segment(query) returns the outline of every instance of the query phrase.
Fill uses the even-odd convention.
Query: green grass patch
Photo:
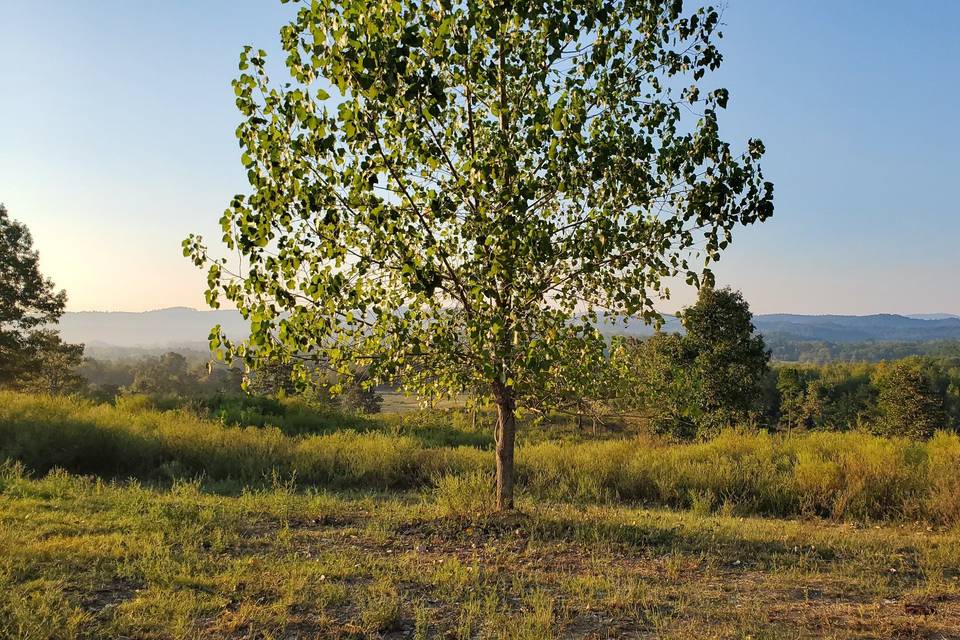
[[[25,638],[315,638],[439,637],[462,638],[652,637],[665,638],[834,638],[951,637],[960,623],[960,538],[956,531],[912,524],[863,527],[814,519],[780,520],[603,505],[576,505],[521,499],[519,514],[452,516],[442,494],[298,491],[285,484],[247,489],[230,496],[210,492],[199,482],[181,482],[166,488],[80,477],[58,471],[33,480],[14,464],[5,466],[0,487],[0,637]]]

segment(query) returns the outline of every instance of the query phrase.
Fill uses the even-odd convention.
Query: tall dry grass
[[[923,519],[945,523],[960,523],[960,436],[941,432],[928,442],[883,438],[855,432],[781,435],[730,430],[705,443],[672,444],[651,437],[570,444],[546,442],[520,447],[517,456],[520,489],[532,498],[584,502],[625,501],[729,513],[776,515],[815,515],[839,519]],[[346,430],[325,435],[293,437],[273,428],[231,427],[181,411],[164,412],[128,406],[98,405],[79,399],[0,393],[0,459],[16,459],[38,474],[59,467],[75,473],[150,479],[195,477],[251,484],[282,477],[295,478],[298,484],[381,490],[412,489],[440,484],[444,493],[484,490],[483,475],[493,471],[492,452],[470,447],[427,447],[411,436]],[[446,495],[447,499],[473,505],[476,496]],[[458,476],[469,477],[470,483],[441,480]]]

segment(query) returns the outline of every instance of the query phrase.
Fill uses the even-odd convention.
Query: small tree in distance
[[[768,364],[770,355],[761,336],[755,331],[749,306],[740,293],[729,288],[716,289],[708,286],[702,288],[696,303],[680,312],[685,333],[657,333],[646,339],[628,339],[620,343],[619,360],[627,364],[623,377],[633,387],[636,398],[645,409],[655,429],[685,439],[715,435],[722,428],[756,423],[770,403],[766,393],[773,383]]]
[[[762,336],[755,331],[749,306],[740,292],[727,288],[704,287],[700,292],[697,302],[682,313],[682,321],[686,332],[683,338],[687,351],[692,355],[692,367],[697,379],[690,401],[699,407],[698,431],[701,436],[715,434],[720,428],[755,422],[764,408],[764,386],[770,373],[768,364],[770,357]]]
[[[209,255],[200,237],[185,239],[184,253],[208,269],[208,303],[230,300],[251,323],[250,339],[238,345],[215,333],[211,346],[254,367],[260,362],[297,359],[297,376],[318,370],[298,363],[310,357],[343,374],[361,365],[374,382],[399,380],[407,390],[434,396],[479,391],[496,405],[497,508],[513,508],[515,418],[550,380],[563,379],[572,354],[578,371],[603,350],[594,322],[598,310],[659,321],[654,301],[667,295],[664,278],[679,276],[696,285],[713,281],[708,267],[728,244],[735,226],[765,220],[773,213],[772,186],[758,169],[763,143],[750,139],[740,154],[719,136],[718,111],[727,106],[727,90],[702,86],[706,73],[720,66],[718,11],[708,7],[685,14],[681,1],[493,2],[318,0],[303,5],[281,33],[288,79],[276,84],[267,77],[265,50],[244,49],[234,86],[243,120],[237,131],[252,193],[235,197],[221,220],[226,247],[243,255],[243,271]]]
[[[912,358],[878,365],[871,378],[871,382],[877,391],[877,406],[878,416],[873,425],[873,430],[880,435],[910,437],[918,439],[929,438],[938,429],[947,428],[948,421],[945,405],[946,389],[938,388],[935,377],[921,359]]]

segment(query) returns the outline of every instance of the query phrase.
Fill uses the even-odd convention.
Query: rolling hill
[[[62,317],[59,327],[63,339],[69,342],[78,342],[99,348],[149,349],[176,348],[204,349],[211,328],[220,323],[229,337],[240,338],[246,334],[247,324],[235,310],[197,310],[182,306],[145,312],[69,312]],[[753,321],[760,333],[785,339],[839,343],[851,343],[875,341],[926,341],[960,339],[960,317],[947,314],[933,314],[913,316],[882,314],[861,316],[830,315],[769,314],[756,316]],[[651,335],[654,329],[641,321],[631,319],[625,323],[601,320],[601,330],[608,334]],[[664,331],[680,331],[679,321],[672,316],[665,316]]]

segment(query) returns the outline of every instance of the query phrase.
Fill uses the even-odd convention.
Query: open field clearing
[[[778,436],[730,432],[702,444],[672,444],[652,437],[577,443],[550,441],[522,445],[518,451],[519,511],[502,515],[490,512],[492,453],[487,446],[440,446],[435,432],[401,431],[386,417],[382,428],[289,437],[276,428],[233,428],[192,414],[7,393],[0,404],[0,457],[6,457],[0,480],[0,638],[310,638],[314,637],[467,638],[960,638],[960,532],[957,527],[958,437],[942,434],[928,442],[887,439],[857,433]],[[466,437],[451,427],[441,442]]]
[[[0,41],[5,44],[0,121],[14,126],[0,141],[0,640],[960,640],[960,216],[956,215],[957,104],[960,3],[635,0],[521,1],[328,0],[96,2],[0,0]]]
[[[919,524],[865,526],[821,521],[727,517],[637,508],[522,502],[519,514],[505,516],[452,514],[458,488],[447,485],[425,494],[327,493],[282,486],[224,496],[198,483],[179,483],[164,489],[106,483],[56,472],[36,481],[22,477],[16,467],[6,466],[0,486],[0,636],[24,638],[307,638],[311,637],[588,638],[645,637],[680,638],[956,638],[960,627],[960,539],[956,532]]]

